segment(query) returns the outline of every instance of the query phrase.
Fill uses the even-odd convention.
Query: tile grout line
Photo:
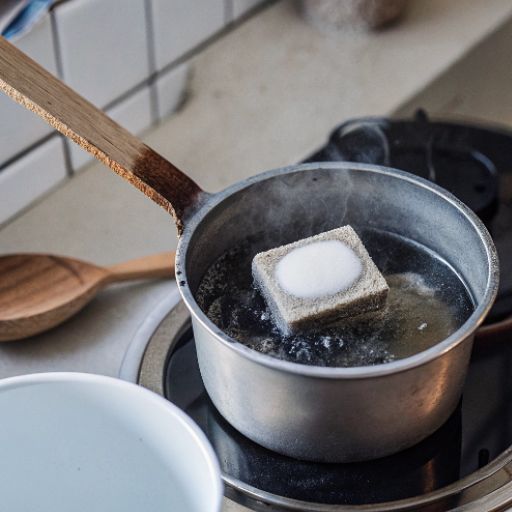
[[[6,169],[17,161],[21,159],[47,142],[58,133],[53,131],[43,137],[22,150],[0,164],[0,172]]]
[[[156,59],[156,48],[154,27],[153,20],[153,8],[151,0],[145,0],[145,21],[146,29],[147,49],[149,68],[149,76],[147,82],[149,88],[150,100],[151,117],[153,125],[157,123],[159,118],[159,99],[157,90],[155,83],[157,78]]]
[[[234,15],[234,11],[233,0],[224,0],[224,22],[225,26],[226,26],[230,25],[233,21]]]
[[[49,13],[52,35],[54,42],[54,54],[56,62],[58,77],[62,80],[64,80],[63,64],[62,63],[61,46],[54,10],[58,4],[53,5]],[[68,143],[66,141],[64,136],[59,133],[59,137],[61,137],[62,141],[66,170],[68,177],[72,177],[74,173],[72,167],[71,156]]]

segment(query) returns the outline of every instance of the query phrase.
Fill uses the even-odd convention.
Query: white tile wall
[[[262,0],[227,0],[232,2],[232,11],[233,19],[236,19],[244,15],[254,8],[258,5],[262,3]]]
[[[4,222],[66,178],[67,172],[65,163],[63,142],[60,136],[56,135],[26,155],[0,171],[0,223]]]
[[[52,12],[54,27],[50,15],[15,44],[54,74],[59,74],[73,88],[101,108],[115,104],[106,112],[133,133],[140,134],[153,123],[151,93],[157,98],[158,119],[169,116],[183,100],[190,64],[184,63],[154,78],[154,74],[195,48],[225,26],[229,22],[247,13],[263,0],[69,0],[58,4]],[[53,131],[42,121],[0,93],[0,218],[1,224],[66,177],[65,143],[68,147],[72,170],[76,170],[91,160],[87,153],[68,141],[56,135],[42,142]],[[119,99],[133,89],[133,93],[120,103]],[[22,155],[30,146],[36,146],[29,153]],[[5,162],[12,159],[12,163],[7,167]],[[146,19],[149,11],[152,19]],[[56,58],[60,57],[60,69]]]
[[[148,78],[150,72],[148,54],[148,39],[146,29],[146,19],[145,0],[72,0],[58,6],[54,12],[62,65],[62,75],[67,84],[79,92],[96,105],[102,108],[117,98]]]
[[[133,94],[107,111],[108,115],[131,132],[137,135],[141,133],[149,127],[152,123],[150,91],[149,87],[147,86]],[[89,154],[74,143],[66,139],[66,143],[69,145],[71,164],[72,168],[75,172],[93,159]]]
[[[6,96],[0,92],[0,165],[26,148],[32,145],[51,132],[51,128],[34,114],[19,106]],[[54,74],[58,73],[55,59],[54,44],[49,15],[29,33],[16,43],[19,48]]]
[[[158,77],[154,84],[157,96],[158,112],[158,117],[160,120],[168,116],[174,112],[183,100],[186,90],[186,85],[189,72],[189,63],[184,63]]]
[[[222,28],[226,24],[225,4],[224,0],[152,0],[152,21],[154,40],[155,60],[157,71],[161,69],[183,55]]]

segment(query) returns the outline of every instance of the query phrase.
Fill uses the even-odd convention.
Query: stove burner
[[[199,372],[188,312],[183,303],[178,303],[158,326],[146,348],[139,371],[138,383],[167,397],[196,421],[209,438],[219,458],[228,497],[254,510],[335,512],[361,510],[368,512],[414,511],[429,512],[500,512],[512,509],[512,348],[506,339],[512,325],[512,152],[512,132],[482,126],[429,121],[424,113],[419,112],[414,120],[391,120],[383,118],[366,118],[349,121],[334,130],[327,145],[307,161],[350,161],[374,163],[403,169],[436,182],[456,195],[473,209],[487,225],[498,248],[502,274],[499,296],[489,318],[492,323],[479,331],[461,403],[447,423],[427,440],[400,454],[371,462],[352,464],[316,464],[291,459],[262,448],[236,431],[220,416],[206,394]]]
[[[196,421],[207,435],[217,454],[224,474],[263,491],[288,498],[307,502],[333,504],[361,504],[387,502],[421,495],[452,483],[460,478],[461,425],[461,407],[441,429],[425,441],[402,453],[371,462],[344,464],[323,464],[300,461],[283,456],[259,446],[239,433],[223,419],[209,399],[202,385],[191,331],[187,331],[171,355],[167,369],[165,396],[183,410]],[[193,388],[196,396],[191,400],[190,392]],[[187,388],[182,379],[187,377]],[[194,375],[194,381],[189,380]]]
[[[496,322],[512,314],[512,132],[483,125],[436,122],[429,121],[425,112],[420,109],[413,120],[396,120],[378,117],[361,118],[347,121],[333,131],[326,146],[307,159],[308,162],[319,161],[350,161],[377,164],[401,169],[435,182],[455,195],[478,214],[490,231],[498,250],[501,268],[500,288],[497,300],[488,317],[486,322]]]
[[[451,510],[464,504],[468,507],[481,497],[486,497],[493,491],[506,494],[499,504],[512,502],[512,493],[504,491],[512,487],[512,449],[507,448],[512,444],[512,375],[509,370],[512,360],[512,345],[505,343],[482,344],[482,349],[475,352],[464,392],[462,403],[447,423],[431,437],[414,447],[397,455],[371,462],[351,464],[321,464],[305,462],[285,457],[260,447],[236,431],[222,418],[208,398],[200,376],[188,313],[183,303],[179,303],[162,323],[148,345],[140,368],[139,383],[162,394],[186,412],[206,433],[218,456],[226,485],[226,495],[238,502],[262,510],[288,510],[341,511],[364,504],[367,511],[390,511],[402,506],[400,510],[437,511]],[[463,509],[479,511],[506,510],[478,504],[477,508]]]

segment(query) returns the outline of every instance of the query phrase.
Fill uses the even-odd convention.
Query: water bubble
[[[332,337],[328,336],[325,336],[321,338],[321,342],[323,346],[327,349],[328,349],[331,347],[332,341]]]

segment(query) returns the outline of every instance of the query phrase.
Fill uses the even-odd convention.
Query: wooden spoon
[[[40,333],[60,324],[84,307],[104,287],[115,282],[147,278],[174,277],[174,253],[160,253],[104,268],[72,258],[41,254],[29,254],[9,255],[0,257],[0,341],[10,341],[27,337]]]

